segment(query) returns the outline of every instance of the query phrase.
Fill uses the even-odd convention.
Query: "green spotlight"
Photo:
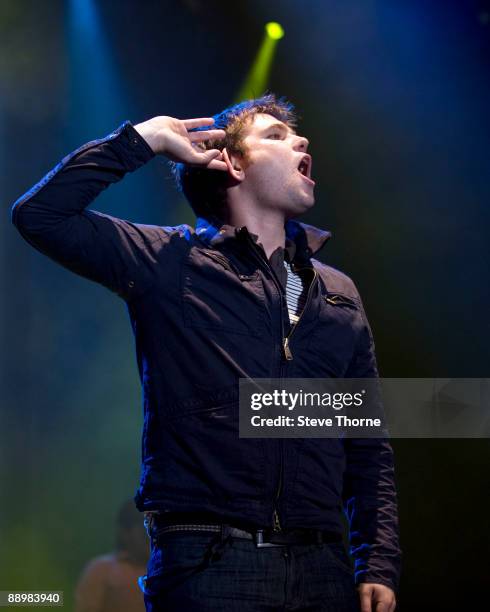
[[[258,97],[264,93],[267,86],[276,47],[279,41],[284,35],[284,31],[280,24],[273,22],[266,23],[263,40],[252,65],[234,101],[239,102],[250,98],[254,98]]]
[[[282,38],[284,35],[284,30],[280,24],[276,22],[270,22],[266,24],[265,28],[269,37],[274,40],[278,40]]]

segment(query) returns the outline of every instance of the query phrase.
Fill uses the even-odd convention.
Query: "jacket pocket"
[[[167,418],[165,428],[165,438],[162,442],[165,447],[165,463],[162,467],[163,487],[171,498],[207,501],[208,509],[226,507],[241,500],[254,500],[258,502],[263,500],[265,488],[266,458],[265,440],[252,438],[239,438],[239,407],[236,401],[224,405],[185,411]]]
[[[221,253],[216,251],[210,250],[202,250],[201,252],[204,256],[209,258],[217,263],[225,269],[234,274],[242,281],[247,281],[256,280],[258,277],[258,271],[253,272],[252,274],[248,274],[240,272],[233,262],[227,258]]]
[[[328,305],[342,307],[351,308],[359,310],[359,304],[355,298],[350,297],[340,293],[328,293],[323,296],[325,301]]]
[[[207,329],[230,334],[239,334],[259,337],[264,333],[265,317],[265,298],[261,280],[257,271],[242,271],[223,254],[214,250],[192,249],[182,267],[181,288],[184,322],[187,327]]]
[[[326,292],[320,301],[317,319],[309,338],[308,348],[309,356],[318,365],[321,376],[330,377],[342,377],[346,372],[354,352],[362,319],[359,304],[355,298],[338,292]]]

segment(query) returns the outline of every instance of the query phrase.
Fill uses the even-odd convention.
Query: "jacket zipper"
[[[313,268],[314,275],[309,287],[306,301],[298,319],[292,327],[288,335],[283,338],[283,356],[287,362],[293,359],[293,358],[289,343],[291,337],[298,325],[311,299],[311,292],[317,276],[317,271]],[[273,515],[273,531],[277,532],[281,530],[281,526],[278,511],[278,503],[282,488],[283,460],[283,452],[282,441],[280,438],[279,442],[281,446],[280,469],[279,481],[276,493]],[[306,267],[302,268],[295,268],[295,270],[302,269],[313,269],[311,268]],[[281,375],[283,371],[282,360],[280,371]]]
[[[341,294],[336,294],[332,293],[325,296],[325,301],[333,305],[344,305],[353,308],[359,308],[354,299],[348,297]]]
[[[278,439],[279,451],[279,476],[273,506],[273,532],[280,532],[282,529],[279,517],[279,512],[278,508],[279,504],[279,500],[282,490],[284,463],[284,456],[283,439]],[[283,365],[284,361],[284,356],[281,354],[279,377],[282,381],[284,371]],[[282,310],[283,306],[281,297],[281,322],[283,325],[282,314]]]
[[[265,264],[266,268],[270,273],[281,300],[281,311],[280,315],[281,321],[281,336],[283,344],[283,350],[285,340],[283,314],[284,298],[282,288],[278,279],[274,271],[262,255],[247,231],[247,239],[261,264]],[[278,483],[274,499],[272,520],[273,524],[273,531],[278,532],[282,530],[278,510],[278,502],[282,490],[283,474],[283,466],[284,462],[283,453],[283,443],[281,439],[279,439],[280,454]],[[283,370],[283,353],[281,357],[279,373],[279,378],[282,378]]]
[[[289,346],[289,342],[291,337],[299,323],[311,299],[311,293],[317,276],[317,272],[315,268],[310,268],[306,266],[302,268],[295,268],[295,270],[304,269],[313,269],[313,278],[309,287],[305,304],[298,320],[292,327],[288,335],[284,336],[283,310],[284,300],[282,289],[274,271],[264,258],[260,253],[252,239],[247,232],[247,238],[253,250],[262,263],[264,263],[271,274],[281,299],[281,328],[282,346],[283,352],[281,356],[280,369],[280,378],[282,378],[283,372],[283,360],[289,361],[293,359],[292,353]],[[274,500],[273,515],[273,531],[278,532],[282,530],[278,509],[278,503],[282,489],[284,461],[283,454],[283,441],[279,438],[280,452],[280,456],[279,477]]]
[[[293,356],[289,345],[291,337],[300,322],[303,315],[306,310],[311,298],[311,292],[315,283],[318,274],[315,268],[310,268],[306,266],[300,268],[295,267],[293,271],[297,271],[301,269],[308,269],[313,270],[313,277],[308,290],[307,297],[306,301],[298,319],[291,329],[288,335],[284,338],[283,342],[283,346],[285,359],[289,361],[293,359]]]

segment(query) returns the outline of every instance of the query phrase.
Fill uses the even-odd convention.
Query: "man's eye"
[[[269,135],[268,138],[277,138],[281,139],[282,138],[282,134],[277,132]]]

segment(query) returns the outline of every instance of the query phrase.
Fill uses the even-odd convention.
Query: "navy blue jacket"
[[[284,291],[261,246],[244,227],[221,226],[216,219],[198,218],[195,229],[186,224],[170,227],[134,223],[87,209],[100,192],[153,158],[154,153],[128,120],[107,137],[87,143],[70,154],[12,206],[12,221],[30,245],[70,270],[109,288],[126,302],[135,336],[137,359],[144,400],[141,483],[135,498],[139,510],[202,511],[258,526],[307,527],[342,533],[342,510],[347,514],[357,582],[379,582],[397,590],[400,570],[397,509],[392,448],[386,439],[254,439],[238,437],[238,381],[239,377],[282,378],[374,377],[378,375],[372,334],[356,286],[345,274],[312,258],[330,237],[330,233],[292,219],[286,223],[286,234],[295,244],[295,266],[308,269],[312,277],[307,303],[298,325],[290,332]]]

